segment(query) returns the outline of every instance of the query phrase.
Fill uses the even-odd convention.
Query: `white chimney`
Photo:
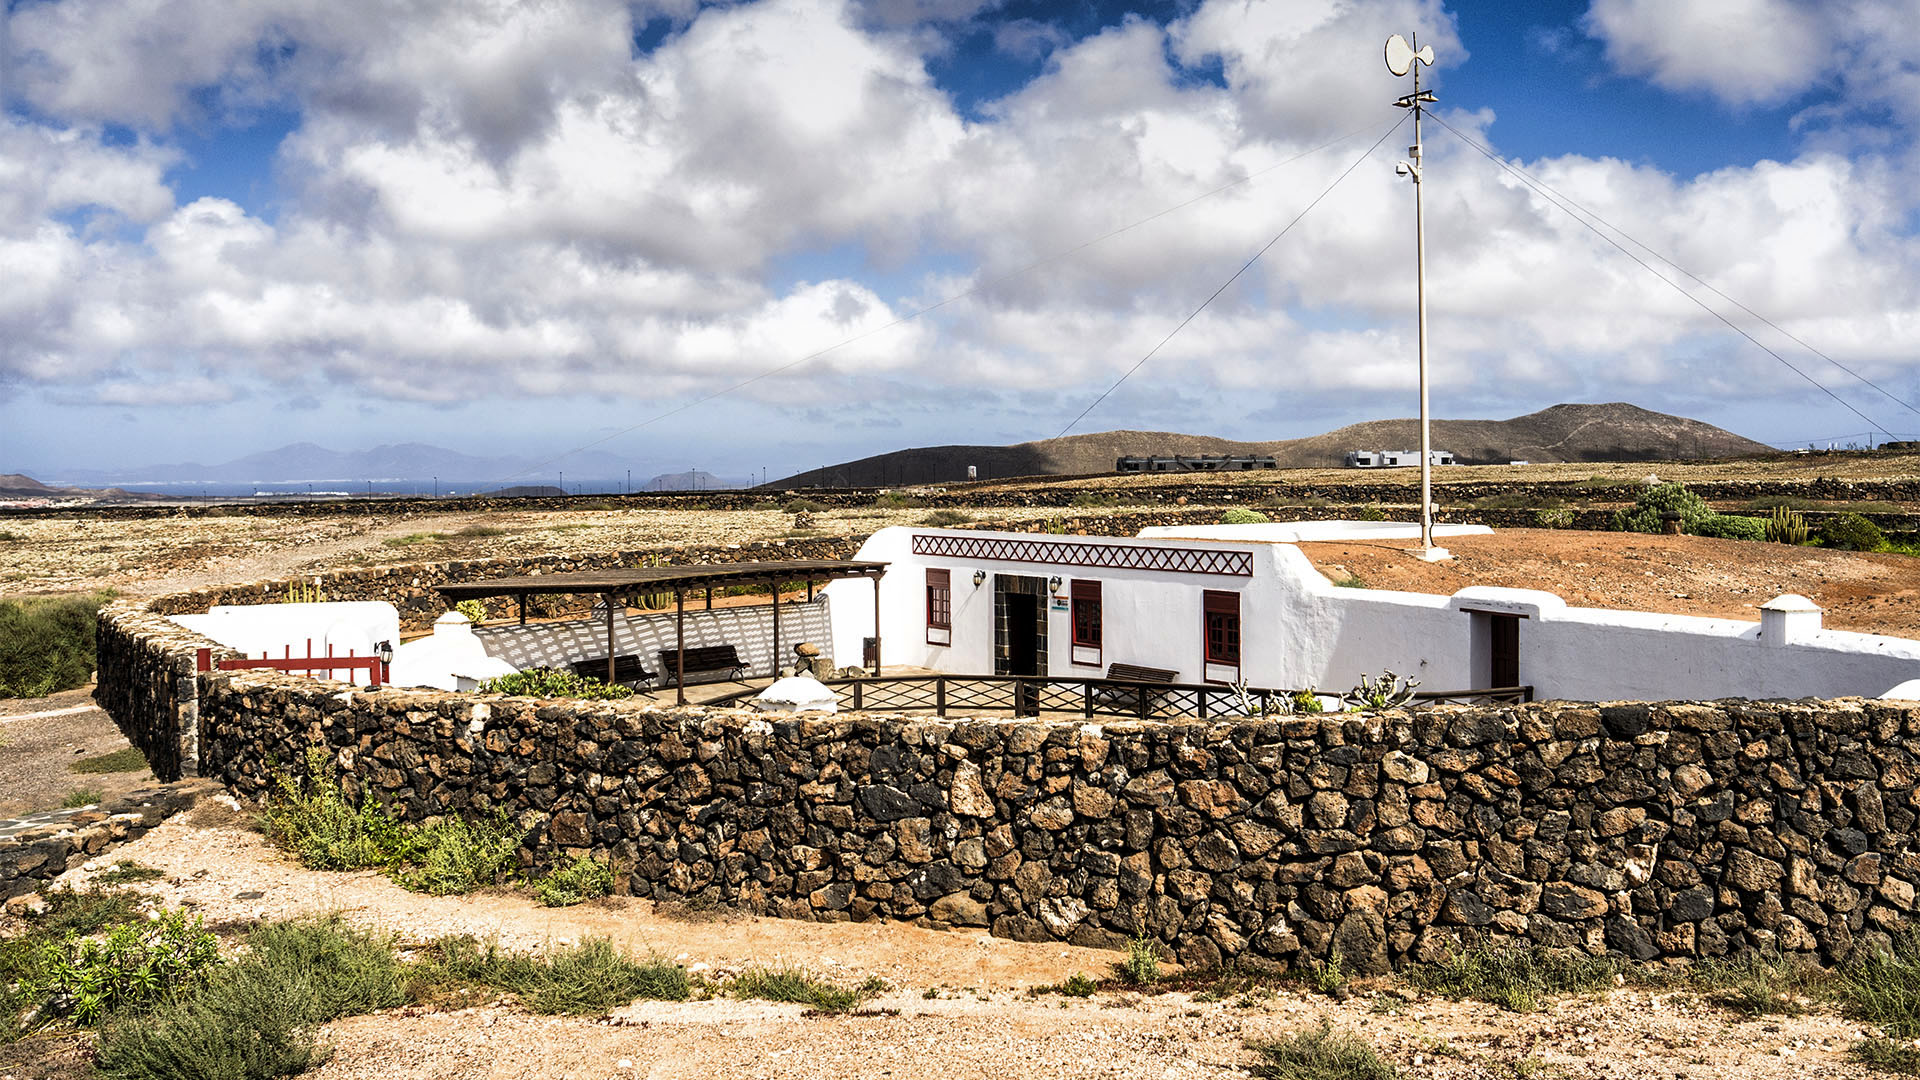
[[[1769,645],[1779,646],[1803,643],[1822,628],[1822,609],[1807,597],[1796,594],[1784,594],[1763,605],[1761,609],[1761,641]]]

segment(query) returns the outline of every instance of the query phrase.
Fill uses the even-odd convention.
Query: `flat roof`
[[[783,560],[704,565],[644,567],[509,577],[437,585],[434,590],[454,600],[502,596],[595,593],[627,594],[744,583],[799,580],[824,581],[857,577],[876,577],[885,573],[889,563],[833,560]]]

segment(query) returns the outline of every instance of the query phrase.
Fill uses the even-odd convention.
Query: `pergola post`
[[[686,702],[684,687],[685,683],[685,586],[675,586],[676,608],[676,678],[677,704],[684,706]]]
[[[780,648],[780,611],[781,603],[780,582],[776,579],[770,584],[773,598],[772,621],[772,665],[771,677],[778,679],[782,655]]]
[[[877,678],[881,675],[882,666],[881,651],[881,575],[875,575],[871,577],[874,587],[874,657],[872,674]]]
[[[706,610],[712,610],[713,604],[713,586],[708,586],[705,591],[705,606]]]
[[[602,594],[606,610],[605,624],[607,648],[607,675],[606,682],[610,686],[616,683],[615,631],[614,622],[614,594],[610,592]]]
[[[523,592],[518,594],[518,620],[520,625],[525,625],[527,620],[527,594]]]

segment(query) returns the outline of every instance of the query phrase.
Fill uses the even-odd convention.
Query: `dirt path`
[[[0,819],[59,807],[68,794],[84,791],[113,797],[154,781],[143,761],[124,771],[85,774],[72,770],[75,764],[130,747],[106,714],[91,703],[91,686],[43,698],[0,700]]]
[[[1920,638],[1920,558],[1887,554],[1870,554],[1701,537],[1503,528],[1489,535],[1446,538],[1444,544],[1455,558],[1442,563],[1424,563],[1413,556],[1414,541],[1319,542],[1299,545],[1316,567],[1336,581],[1355,574],[1369,587],[1447,595],[1471,585],[1540,589],[1559,594],[1569,605],[1709,616],[1758,621],[1760,605],[1785,592],[1806,595],[1826,609],[1825,627]]]
[[[639,900],[610,900],[570,909],[543,909],[516,892],[436,899],[405,892],[376,874],[311,872],[291,863],[241,824],[238,813],[207,804],[61,879],[78,888],[115,860],[132,859],[166,875],[139,887],[163,905],[191,907],[220,927],[333,909],[415,945],[442,934],[471,933],[523,950],[604,934],[631,951],[659,953],[716,976],[752,964],[792,963],[847,984],[878,974],[891,988],[856,1017],[804,1016],[797,1006],[726,1000],[631,1004],[599,1019],[542,1018],[499,1004],[448,1010],[415,1006],[337,1022],[325,1032],[337,1051],[315,1080],[742,1076],[771,1078],[888,1077],[903,1080],[1247,1076],[1254,1059],[1245,1044],[1327,1024],[1363,1035],[1410,1078],[1632,1078],[1636,1080],[1780,1080],[1811,1075],[1861,1079],[1873,1075],[1843,1060],[1856,1028],[1832,1014],[1748,1020],[1683,994],[1627,990],[1560,1001],[1537,1013],[1512,1014],[1485,1005],[1420,996],[1395,979],[1360,985],[1346,1002],[1294,989],[1218,995],[1108,991],[1083,999],[1025,993],[1078,972],[1104,976],[1114,953],[883,923],[829,924],[745,917],[692,921]]]

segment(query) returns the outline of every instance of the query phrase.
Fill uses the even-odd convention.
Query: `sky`
[[[568,452],[591,447],[653,472],[781,473],[909,445],[1010,442],[1121,428],[1279,439],[1417,411],[1413,187],[1393,170],[1412,138],[1381,44],[1396,32],[1434,47],[1424,175],[1434,416],[1496,419],[1568,401],[1630,401],[1782,444],[1920,433],[1920,84],[1908,0],[1077,0],[525,0],[9,0],[0,33],[0,472],[224,460],[302,440],[345,451],[413,440],[565,470]]]

